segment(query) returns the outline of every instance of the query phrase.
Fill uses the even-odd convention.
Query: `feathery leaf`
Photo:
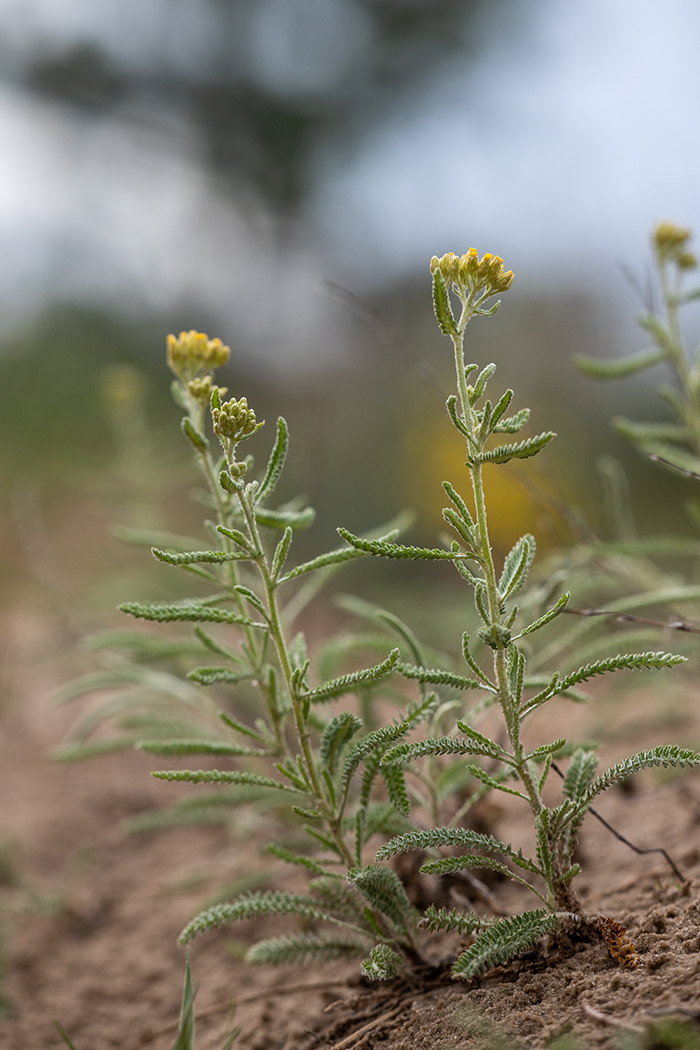
[[[557,435],[553,432],[546,432],[534,437],[523,441],[517,444],[499,446],[493,449],[470,456],[470,461],[475,464],[494,463],[504,464],[514,458],[528,458],[535,455],[540,451]]]
[[[344,694],[362,689],[383,680],[393,672],[399,659],[400,652],[398,648],[392,650],[386,659],[377,665],[341,676],[326,683],[310,691],[304,698],[307,703],[316,703],[335,698]]]
[[[379,944],[374,947],[367,958],[362,962],[361,969],[362,975],[370,980],[375,981],[389,980],[397,975],[403,967],[403,961],[400,955],[387,944]]]
[[[557,916],[541,910],[535,910],[508,918],[498,919],[480,934],[474,944],[459,956],[452,969],[452,975],[459,979],[470,980],[496,965],[504,963],[529,948],[541,937],[553,930],[557,922]]]
[[[469,556],[442,549],[431,549],[405,545],[376,540],[366,540],[354,535],[340,526],[337,530],[340,536],[353,548],[371,555],[393,559],[405,559],[452,560]]]
[[[271,495],[283,470],[289,445],[289,431],[287,423],[283,417],[279,417],[277,421],[277,429],[276,440],[269,459],[264,477],[255,495],[256,503],[261,502]]]

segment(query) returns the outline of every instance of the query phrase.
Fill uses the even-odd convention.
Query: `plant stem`
[[[473,410],[466,380],[463,341],[467,323],[478,310],[471,297],[463,299],[463,308],[453,341],[462,421],[469,434],[468,443],[468,463],[474,500],[478,549],[488,601],[489,627],[503,627],[504,619],[489,533],[481,463],[474,456],[483,451],[486,438],[479,439],[478,418]],[[538,819],[545,808],[539,784],[532,775],[520,736],[520,712],[518,702],[512,691],[508,674],[507,645],[499,645],[493,652],[494,669],[499,701],[503,714],[511,748],[514,767],[524,787],[534,816]],[[548,847],[550,852],[552,876],[546,878],[550,899],[550,906],[577,910],[579,901],[562,878],[561,866],[556,853],[556,843],[550,840]]]

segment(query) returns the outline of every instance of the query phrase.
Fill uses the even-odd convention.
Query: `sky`
[[[467,76],[457,63],[439,73],[429,92],[413,100],[369,137],[355,156],[341,166],[329,159],[316,202],[318,227],[358,264],[365,252],[377,267],[407,271],[424,258],[450,250],[461,253],[467,245],[495,252],[537,282],[581,279],[605,284],[618,257],[638,261],[646,252],[650,225],[665,218],[697,227],[700,220],[700,61],[700,8],[691,0],[578,0],[576,4],[542,0],[522,6],[518,19],[508,10],[510,24],[492,27],[490,45]]]
[[[289,353],[311,361],[334,352],[318,291],[319,279],[331,277],[360,292],[422,271],[431,255],[474,248],[499,254],[527,286],[584,286],[603,291],[620,286],[619,261],[641,269],[652,223],[666,218],[700,228],[698,111],[700,107],[700,8],[694,0],[581,0],[524,0],[500,8],[500,21],[486,25],[486,43],[475,65],[461,58],[447,61],[420,90],[397,100],[372,128],[341,149],[318,155],[311,191],[296,235],[281,247],[274,221],[254,199],[232,200],[201,162],[198,143],[187,125],[123,111],[85,117],[24,91],[10,78],[0,80],[0,300],[7,325],[19,324],[50,299],[63,298],[137,311],[167,312],[186,302],[237,327],[262,354],[283,314]],[[195,64],[205,61],[211,43],[186,0],[0,0],[0,59],[9,68],[34,34],[67,41],[91,35],[137,63],[145,61],[155,35],[170,26],[164,45]],[[324,69],[300,43],[301,81],[313,85]],[[295,51],[280,34],[261,49],[293,64]],[[276,317],[268,308],[271,287],[277,298]]]

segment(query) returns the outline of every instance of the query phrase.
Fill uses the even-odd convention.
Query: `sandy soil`
[[[24,626],[14,651],[16,695],[0,726],[0,901],[6,937],[3,992],[9,1012],[0,1025],[2,1050],[56,1050],[63,1045],[52,1022],[58,1018],[80,1050],[169,1050],[174,1039],[185,960],[175,941],[185,922],[228,881],[245,878],[259,862],[250,832],[223,827],[181,828],[126,837],[119,827],[123,818],[173,800],[173,788],[147,776],[154,763],[141,754],[120,755],[73,767],[53,764],[47,747],[61,737],[68,715],[47,709],[44,699],[58,672],[47,655],[47,634],[41,625]],[[242,1027],[234,1048],[253,1050],[339,1050],[482,1047],[495,1041],[499,1030],[517,1046],[542,1046],[572,1031],[588,1047],[617,1047],[621,1035],[632,1038],[666,1010],[700,1018],[700,776],[674,778],[649,775],[632,792],[615,790],[599,804],[603,815],[640,846],[664,846],[690,878],[681,887],[659,854],[637,856],[589,817],[584,827],[579,888],[588,912],[610,916],[626,925],[642,959],[636,970],[622,969],[600,941],[577,944],[568,952],[547,946],[466,986],[443,981],[424,988],[397,985],[374,990],[359,983],[356,964],[329,964],[320,969],[253,969],[240,962],[241,946],[268,928],[250,923],[213,933],[194,943],[192,958],[197,995],[197,1050],[217,1050],[234,1021],[229,1006],[236,1002],[235,1023]],[[603,693],[579,718],[578,736],[601,737],[602,721],[611,743],[602,756],[611,761],[653,743],[699,744],[700,712],[688,683],[660,695],[633,690],[611,703]],[[498,835],[526,844],[528,831],[515,804],[492,814]],[[503,884],[493,888],[500,905],[517,910],[525,903]],[[556,717],[546,732],[559,733]]]

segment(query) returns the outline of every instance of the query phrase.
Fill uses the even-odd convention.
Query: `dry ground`
[[[244,878],[258,864],[255,832],[221,827],[170,830],[126,837],[120,831],[121,819],[173,799],[173,787],[148,777],[153,761],[139,754],[118,755],[77,766],[55,765],[46,752],[65,729],[67,714],[48,710],[44,699],[57,673],[47,654],[54,644],[40,620],[7,625],[15,669],[6,685],[16,694],[2,721],[0,736],[0,879],[0,897],[7,931],[4,988],[9,1013],[0,1023],[2,1050],[56,1050],[63,1045],[52,1022],[56,1017],[70,1033],[78,1050],[170,1050],[178,1011],[185,959],[175,940],[186,921],[227,880]],[[614,791],[599,808],[626,835],[643,846],[664,846],[689,876],[689,886],[679,887],[659,854],[638,857],[589,817],[584,828],[579,890],[589,911],[612,916],[626,925],[643,959],[637,970],[622,970],[601,943],[580,944],[573,954],[538,955],[489,974],[471,987],[444,982],[428,989],[385,988],[375,992],[357,982],[357,964],[331,964],[319,969],[252,969],[240,962],[240,944],[261,931],[250,923],[209,935],[194,944],[192,959],[197,984],[198,1050],[219,1049],[232,1018],[226,1006],[236,1000],[239,1050],[409,1049],[442,1050],[483,1046],[491,1039],[483,1024],[493,1021],[518,1045],[540,1046],[566,1032],[578,1033],[584,1046],[617,1046],[620,1035],[633,1035],[655,1012],[673,1009],[700,1013],[700,776],[671,777],[648,775],[633,792]],[[654,743],[700,744],[700,718],[693,683],[663,679],[653,693],[639,676],[630,692],[614,698],[601,692],[589,708],[576,712],[578,738],[611,739],[602,756],[610,761]],[[498,836],[527,844],[527,826],[515,804],[494,814]],[[570,710],[562,707],[542,732],[558,736]],[[516,909],[525,903],[504,887],[495,887],[499,902]]]

